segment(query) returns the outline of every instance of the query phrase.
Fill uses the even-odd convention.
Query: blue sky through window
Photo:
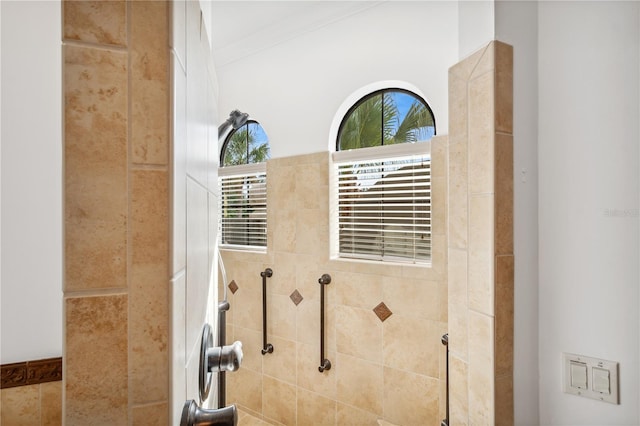
[[[415,97],[403,92],[387,92],[384,96],[389,96],[394,102],[398,110],[398,121],[394,125],[394,134],[397,129],[399,125],[405,118],[411,106],[415,103],[420,101]],[[427,140],[431,139],[435,134],[435,130],[433,126],[429,126],[420,133],[424,133],[424,137],[420,138],[420,141]]]

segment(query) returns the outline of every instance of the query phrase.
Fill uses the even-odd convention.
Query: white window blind
[[[338,160],[334,157],[334,174],[336,181],[335,202],[337,206],[337,248],[339,257],[394,261],[410,261],[416,263],[428,263],[431,259],[431,194],[430,157],[429,153],[385,157],[381,155],[386,147],[379,147],[375,156],[367,156],[365,149],[354,150],[343,156],[348,159]],[[361,159],[354,159],[356,153],[364,154]]]
[[[237,166],[229,166],[219,169],[219,173],[220,213],[220,245],[225,246],[233,246],[239,248],[264,248],[267,244],[267,230],[266,167],[265,163]]]

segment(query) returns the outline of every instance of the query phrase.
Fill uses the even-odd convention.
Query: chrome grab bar
[[[180,426],[236,426],[238,418],[237,410],[235,405],[217,409],[201,409],[194,400],[189,400],[184,403],[181,417]]]
[[[325,329],[324,325],[325,321],[325,294],[324,290],[325,286],[331,282],[331,276],[328,274],[324,274],[317,280],[321,286],[320,313],[320,324],[321,328],[320,333],[320,365],[318,368],[319,372],[322,373],[327,370],[331,370],[331,362],[327,359],[325,357],[324,339]]]
[[[261,351],[262,355],[269,353],[273,353],[274,348],[272,344],[267,342],[267,304],[266,283],[266,279],[272,276],[273,272],[271,268],[267,268],[262,272],[260,273],[262,280],[262,288],[263,296],[262,300],[263,318],[263,348]]]
[[[449,360],[448,333],[442,336],[441,340],[442,344],[446,346],[446,409],[445,413],[446,415],[445,419],[441,421],[441,426],[449,426],[449,415],[450,411],[449,404]]]

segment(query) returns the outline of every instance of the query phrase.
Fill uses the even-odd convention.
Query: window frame
[[[220,151],[217,183],[220,196],[218,204],[219,215],[218,230],[218,244],[221,249],[247,251],[266,252],[268,244],[267,201],[267,162],[270,158],[270,154],[263,162],[255,163],[249,163],[250,157],[249,158],[250,147],[247,142],[246,163],[235,165],[224,165],[225,154],[233,135],[241,129],[246,128],[251,124],[258,124],[266,136],[266,131],[260,122],[250,119],[237,129],[233,129],[225,138]],[[264,176],[264,197],[260,199],[265,202],[257,204],[260,206],[264,205],[264,214],[257,220],[263,220],[264,224],[264,245],[226,243],[223,241],[225,225],[225,210],[224,202],[225,192],[223,186],[223,182],[228,179],[235,178],[243,178],[254,181],[260,175]],[[270,152],[270,144],[268,134],[266,142]],[[250,228],[247,226],[247,235],[250,234]],[[248,197],[242,201],[249,202]],[[246,218],[247,222],[252,219]]]
[[[335,149],[331,156],[330,185],[330,257],[335,260],[395,264],[410,264],[427,267],[431,266],[433,253],[432,249],[433,241],[431,194],[431,139],[437,135],[436,119],[432,109],[422,96],[411,90],[393,86],[389,86],[376,89],[360,97],[348,108],[342,107],[341,111],[346,111],[340,120],[336,133],[334,133]],[[428,258],[416,258],[414,249],[413,257],[389,256],[370,256],[364,253],[341,253],[340,248],[340,208],[339,169],[340,165],[350,162],[378,162],[386,160],[393,161],[401,157],[414,157],[412,156],[428,157],[428,180],[429,190],[428,211]],[[420,141],[406,143],[384,144],[384,131],[381,132],[381,139],[379,145],[341,150],[340,145],[343,129],[351,115],[359,106],[373,97],[398,92],[409,95],[421,102],[430,114],[433,121],[433,135],[428,139]],[[381,225],[381,234],[386,233],[385,225]],[[381,111],[381,127],[383,124],[384,111]],[[384,253],[386,249],[383,245],[380,249],[380,253]],[[416,236],[415,227],[412,232]]]
[[[420,101],[427,109],[432,117],[434,133],[433,136],[437,136],[437,125],[435,115],[431,107],[422,96],[411,90],[398,87],[389,87],[378,89],[366,94],[358,99],[353,105],[349,107],[343,116],[338,127],[335,143],[335,152],[345,151],[340,149],[340,142],[343,129],[352,113],[361,105],[370,99],[381,94],[383,95],[388,92],[397,92],[409,95]],[[382,111],[380,116],[384,116],[384,111]],[[376,146],[386,146],[382,143]],[[422,143],[425,141],[421,141],[417,143]],[[360,150],[365,148],[356,148]]]
[[[260,126],[265,134],[266,136],[266,132],[262,124],[257,121],[253,119],[248,119],[244,124],[237,129],[232,129],[226,137],[221,148],[219,159],[220,168],[233,167],[241,165],[225,165],[224,160],[225,154],[229,144],[234,134],[246,126],[248,130],[248,124],[256,124]],[[249,145],[247,142],[247,150],[246,161],[243,165],[252,164],[260,164],[258,163],[249,163]],[[270,151],[270,145],[269,140],[267,135],[267,143],[269,146]],[[269,158],[265,159],[268,160]]]

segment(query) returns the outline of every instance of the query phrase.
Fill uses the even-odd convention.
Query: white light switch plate
[[[563,392],[575,395],[615,404],[619,404],[618,391],[618,364],[617,362],[567,353],[563,353]],[[586,385],[584,379],[585,369],[586,371]]]

